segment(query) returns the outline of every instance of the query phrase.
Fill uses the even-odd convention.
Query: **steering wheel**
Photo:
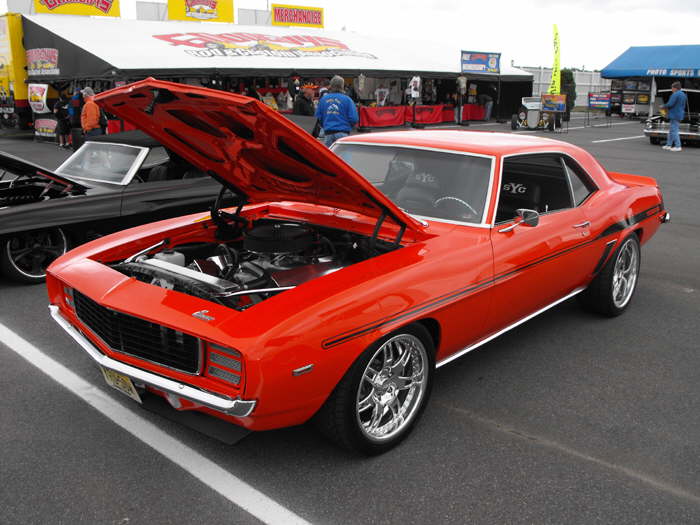
[[[437,208],[441,203],[446,202],[455,202],[464,207],[467,208],[471,216],[475,217],[475,218],[479,216],[478,212],[474,208],[474,207],[464,200],[460,198],[453,196],[445,196],[436,200],[432,205]]]

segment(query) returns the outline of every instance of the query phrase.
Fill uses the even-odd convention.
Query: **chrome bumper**
[[[236,417],[245,417],[250,415],[255,407],[257,401],[251,400],[233,399],[194,388],[182,383],[177,382],[123,363],[110,358],[102,353],[60,313],[59,308],[53,304],[48,306],[52,317],[87,353],[98,365],[115,371],[125,375],[138,382],[146,384],[179,397],[187,399],[193,402]]]
[[[667,223],[671,222],[671,217],[670,212],[666,211],[661,217],[661,219],[660,219],[662,223]]]

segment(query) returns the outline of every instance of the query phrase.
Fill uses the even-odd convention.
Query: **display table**
[[[385,127],[393,127],[405,125],[405,106],[393,106],[371,107],[361,106],[359,109],[359,126],[368,128]]]
[[[474,104],[467,104],[462,107],[462,121],[479,120],[484,120],[485,114],[485,107],[480,105]]]

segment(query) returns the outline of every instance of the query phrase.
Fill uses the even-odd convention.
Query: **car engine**
[[[239,310],[244,310],[276,294],[331,273],[352,264],[399,247],[395,244],[349,232],[297,222],[277,220],[259,220],[236,241],[204,243],[166,247],[154,254],[133,256],[112,267],[124,274],[150,284],[200,297]]]

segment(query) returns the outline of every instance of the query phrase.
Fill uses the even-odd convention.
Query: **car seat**
[[[527,177],[504,173],[501,185],[498,207],[497,211],[496,222],[505,221],[516,217],[516,210],[522,208],[540,211],[541,188],[538,183]]]
[[[433,205],[438,196],[440,189],[436,177],[429,173],[421,172],[412,174],[407,178],[404,187],[397,192],[396,199],[397,205],[413,213],[424,214],[430,214],[433,209]]]

